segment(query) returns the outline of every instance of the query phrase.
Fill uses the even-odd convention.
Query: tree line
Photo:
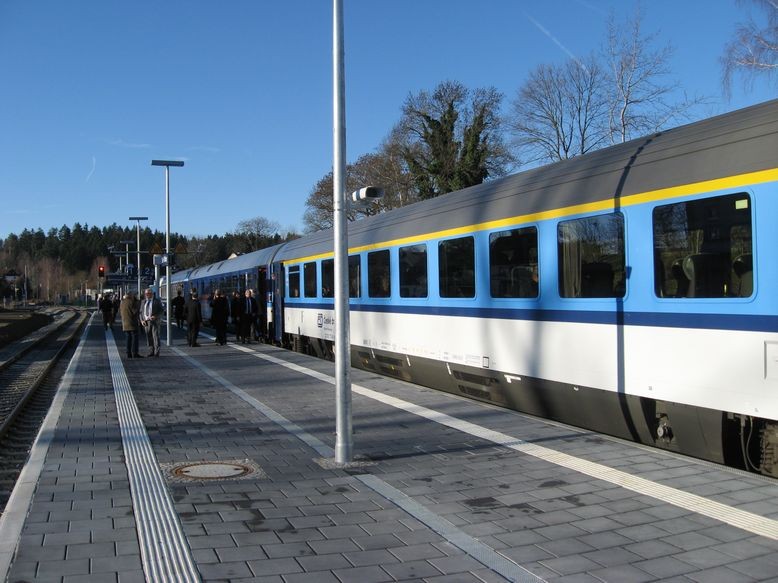
[[[104,266],[107,274],[127,273],[125,259],[135,268],[137,261],[136,244],[137,232],[135,228],[114,224],[101,228],[77,223],[70,227],[66,225],[48,231],[25,229],[19,234],[13,233],[0,242],[0,298],[21,300],[25,289],[27,298],[53,302],[78,295],[78,290],[97,288],[98,268]],[[177,269],[185,269],[226,259],[233,254],[241,254],[297,237],[293,232],[282,232],[278,224],[260,217],[239,222],[234,232],[203,237],[188,236],[173,232],[170,236],[171,249],[177,251],[175,262]],[[165,233],[147,228],[140,229],[141,272],[150,270],[153,274],[152,254],[163,252],[165,245]]]

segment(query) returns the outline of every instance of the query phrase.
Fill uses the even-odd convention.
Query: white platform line
[[[147,581],[186,583],[199,582],[200,578],[192,557],[172,500],[166,487],[143,422],[139,412],[110,328],[106,333],[106,340],[122,439],[141,553],[142,565]]]
[[[359,394],[443,425],[557,465],[568,468],[641,494],[714,519],[760,536],[778,541],[778,521],[746,511],[703,497],[632,475],[626,472],[527,442],[512,436],[499,432],[358,385],[352,383],[352,391]],[[279,365],[329,384],[335,384],[335,378],[293,363],[237,345],[232,345],[237,349],[269,362]]]

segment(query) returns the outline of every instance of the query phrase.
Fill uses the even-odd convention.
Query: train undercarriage
[[[778,423],[765,419],[581,386],[510,374],[494,370],[449,363],[362,347],[352,346],[351,359],[353,366],[391,377],[597,432],[744,470],[778,478]],[[286,334],[284,345],[291,350],[333,360],[333,342],[300,335]]]

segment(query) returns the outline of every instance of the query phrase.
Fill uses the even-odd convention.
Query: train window
[[[323,298],[330,298],[334,297],[334,259],[327,259],[322,261],[321,266],[322,288],[321,292]]]
[[[293,265],[288,268],[289,292],[289,297],[294,298],[300,297],[300,265]]]
[[[360,255],[354,255],[348,257],[349,281],[349,297],[356,298],[361,297],[361,266]]]
[[[317,285],[316,262],[309,262],[304,264],[303,270],[304,282],[304,287],[305,297],[317,297]]]
[[[428,293],[427,266],[427,248],[425,244],[421,244],[399,248],[399,262],[400,296],[412,298],[421,297],[427,297]]]
[[[490,280],[490,288],[491,296],[497,298],[534,298],[538,296],[538,235],[536,226],[491,233],[489,240]]]
[[[390,257],[389,250],[382,250],[369,253],[367,257],[368,281],[368,294],[370,297],[383,298],[391,296],[390,261]]]
[[[624,221],[622,213],[613,213],[560,222],[558,228],[559,293],[561,297],[574,298],[595,298],[624,297],[626,290],[626,277],[624,235]]]
[[[728,195],[660,206],[653,210],[654,263],[654,286],[656,296],[662,298],[703,298],[748,297],[753,294],[753,265],[751,204],[749,195],[744,193]]]
[[[473,236],[469,236],[450,240],[440,241],[438,249],[439,275],[439,292],[441,297],[458,298],[472,298],[475,294],[475,257],[474,240]]]

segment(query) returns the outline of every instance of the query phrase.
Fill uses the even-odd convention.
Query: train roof
[[[775,168],[778,149],[778,99],[658,133],[567,160],[526,171],[349,223],[349,248],[492,221],[578,205],[622,198],[627,196]],[[329,229],[283,244],[277,254],[276,260],[289,260],[332,252],[333,230]]]
[[[273,246],[244,254],[239,256],[196,268],[177,272],[170,277],[173,284],[180,283],[184,283],[192,279],[199,279],[205,277],[223,276],[247,270],[257,266],[270,263],[278,249],[284,244],[278,244]]]

